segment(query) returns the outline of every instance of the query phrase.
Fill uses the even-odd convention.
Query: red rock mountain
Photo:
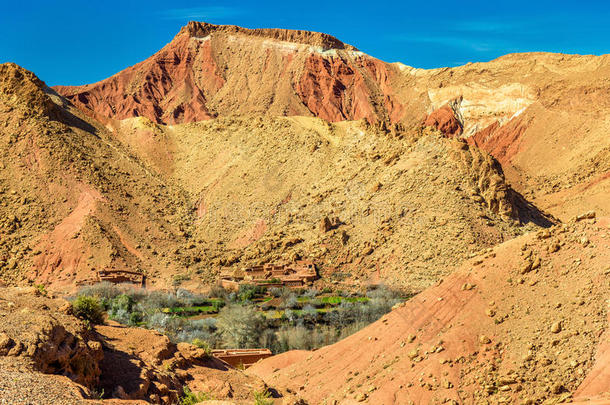
[[[395,92],[402,75],[399,68],[369,56],[329,35],[319,33],[273,29],[249,29],[233,26],[218,26],[197,22],[189,22],[168,45],[146,60],[98,83],[75,87],[59,86],[55,89],[78,106],[95,111],[97,116],[117,119],[144,116],[158,123],[169,124],[198,121],[224,115],[253,112],[274,115],[304,115],[315,116],[331,121],[367,119],[371,121],[387,120],[400,121],[405,115],[407,105],[412,101]]]

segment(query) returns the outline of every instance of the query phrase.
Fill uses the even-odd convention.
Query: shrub
[[[303,317],[309,322],[314,322],[317,318],[318,314],[316,310],[312,305],[308,304],[303,308],[302,313]]]
[[[277,298],[282,296],[284,292],[284,289],[280,287],[273,287],[269,289],[269,293],[273,296]]]
[[[72,304],[73,310],[74,315],[93,324],[103,324],[103,310],[97,298],[93,297],[80,295],[76,299]]]
[[[220,310],[217,320],[217,327],[223,341],[225,347],[232,348],[250,348],[258,346],[259,337],[264,329],[264,323],[261,314],[251,307],[246,307],[234,304],[226,306]]]
[[[35,286],[37,290],[38,290],[41,295],[46,296],[47,294],[47,292],[44,284],[38,284],[36,285]]]
[[[228,295],[227,291],[221,286],[221,285],[217,284],[211,287],[209,293],[210,297],[226,299]]]
[[[106,281],[90,286],[84,286],[79,290],[79,295],[93,296],[98,298],[101,300],[110,300],[121,294],[121,289],[117,286],[107,281]]]
[[[110,309],[111,313],[117,312],[123,310],[127,312],[131,312],[135,301],[134,301],[132,297],[126,294],[121,294],[112,300],[110,304]]]
[[[210,356],[212,351],[212,349],[208,342],[198,338],[195,338],[192,342],[192,344],[199,348],[204,350],[206,355],[206,356]]]
[[[249,301],[253,300],[257,295],[264,293],[264,288],[254,285],[246,284],[242,284],[239,288],[237,295],[238,300],[242,302]]]
[[[254,405],[273,405],[274,401],[271,398],[271,394],[267,391],[266,390],[261,392],[256,391],[253,393],[254,399]]]
[[[314,298],[320,294],[320,292],[314,288],[310,289],[308,289],[304,292],[303,296],[310,298]]]
[[[299,307],[298,299],[294,293],[291,293],[290,295],[284,296],[283,301],[280,306],[280,308],[285,309],[294,309]]]
[[[201,392],[196,394],[192,392],[186,385],[183,389],[184,394],[180,401],[180,405],[194,405],[207,400],[211,400],[212,398],[210,394]]]
[[[151,291],[141,302],[142,306],[153,309],[166,308],[172,308],[181,306],[180,300],[178,298],[174,293],[161,291]]]

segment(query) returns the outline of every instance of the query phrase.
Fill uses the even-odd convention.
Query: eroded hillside
[[[74,288],[75,283],[95,282],[99,270],[128,270],[146,273],[161,268],[171,272],[184,266],[172,252],[187,239],[185,232],[190,223],[187,198],[185,194],[166,184],[136,160],[99,124],[85,116],[48,88],[31,73],[13,64],[0,65],[0,120],[3,124],[0,130],[0,236],[0,277],[6,282],[17,283],[29,280],[59,287]]]
[[[28,72],[13,65],[3,65],[2,107],[6,125],[3,131],[2,189],[3,195],[3,279],[12,283],[27,280],[71,288],[76,284],[96,281],[99,270],[128,270],[145,274],[151,284],[166,285],[182,281],[196,288],[215,282],[220,268],[275,261],[289,261],[299,257],[315,260],[324,284],[331,283],[349,288],[381,280],[417,292],[450,272],[457,263],[474,252],[550,222],[505,184],[501,168],[493,158],[459,140],[450,140],[433,131],[367,125],[366,121],[334,124],[311,118],[227,117],[199,123],[165,126],[140,118],[109,123],[107,128],[79,112]]]
[[[330,124],[319,119],[302,117],[273,119],[254,116],[246,118],[224,118],[198,123],[165,127],[141,118],[117,123],[116,135],[165,179],[182,187],[189,193],[196,215],[193,239],[204,246],[200,274],[207,280],[222,267],[239,268],[249,264],[289,260],[298,257],[313,259],[326,281],[347,286],[382,281],[416,291],[431,284],[472,253],[511,238],[526,230],[549,225],[550,221],[531,207],[505,183],[501,168],[494,159],[462,141],[448,139],[433,131],[384,131],[368,125],[365,121]]]
[[[198,121],[231,114],[258,113],[274,116],[296,115],[315,116],[331,121],[350,120],[366,118],[370,121],[390,120],[398,121],[405,117],[407,108],[421,110],[420,100],[406,88],[406,92],[398,92],[402,75],[397,67],[383,63],[326,34],[298,31],[267,29],[251,30],[233,26],[220,26],[190,21],[167,46],[148,59],[98,83],[75,87],[57,86],[57,90],[78,106],[94,113],[97,117],[120,119],[143,116],[156,122],[169,124]]]
[[[418,78],[419,86],[427,90],[436,120],[432,119],[428,122],[452,135],[463,130],[463,136],[498,159],[505,171],[509,182],[540,207],[565,220],[575,216],[585,207],[606,215],[610,214],[608,194],[610,190],[610,161],[609,157],[610,139],[607,134],[610,128],[609,114],[610,60],[608,56],[590,56],[533,53],[508,55],[487,63],[475,63],[455,68],[413,72]],[[459,124],[459,131],[455,124],[456,120]]]

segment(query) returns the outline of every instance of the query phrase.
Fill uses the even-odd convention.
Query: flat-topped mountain
[[[398,121],[403,114],[404,102],[395,98],[393,80],[401,76],[399,69],[362,53],[327,34],[279,29],[249,29],[233,26],[220,26],[190,21],[167,46],[146,60],[98,83],[84,86],[69,87],[57,86],[57,90],[78,106],[91,110],[99,117],[120,119],[143,116],[157,123],[171,124],[198,121],[231,114],[262,113],[272,116],[301,115],[318,117],[331,121],[366,119],[370,121],[389,120]]]
[[[178,36],[185,34],[197,38],[204,38],[214,33],[233,34],[238,34],[255,37],[259,37],[284,42],[290,42],[298,44],[309,45],[317,47],[324,51],[332,49],[343,49],[357,51],[355,47],[344,43],[332,36],[327,34],[309,31],[297,30],[275,29],[249,29],[233,25],[216,25],[204,22],[191,21],[179,31]]]

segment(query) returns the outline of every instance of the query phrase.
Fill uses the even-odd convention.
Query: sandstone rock
[[[331,230],[332,228],[332,224],[329,218],[327,217],[325,217],[321,220],[319,228],[322,233],[325,233]]]
[[[540,258],[541,257],[535,257],[533,261],[531,266],[531,270],[535,270],[539,268],[540,267],[542,262]]]
[[[488,337],[484,335],[481,335],[479,338],[479,343],[484,344],[489,344],[491,343],[491,339]]]
[[[578,215],[575,220],[577,221],[581,221],[587,219],[594,219],[596,216],[596,212],[594,211],[589,211],[589,212],[582,214]]]
[[[449,105],[446,105],[434,111],[425,119],[423,126],[429,126],[437,129],[447,136],[456,137],[462,134],[462,126],[460,122],[457,118],[453,110]]]
[[[527,260],[522,266],[520,270],[520,274],[525,274],[531,271],[532,269],[532,261]]]
[[[558,242],[554,242],[549,245],[548,250],[550,253],[554,253],[558,251],[560,249],[560,245]]]
[[[373,253],[374,252],[374,248],[369,246],[370,247],[365,247],[362,251],[361,256],[367,256]]]

